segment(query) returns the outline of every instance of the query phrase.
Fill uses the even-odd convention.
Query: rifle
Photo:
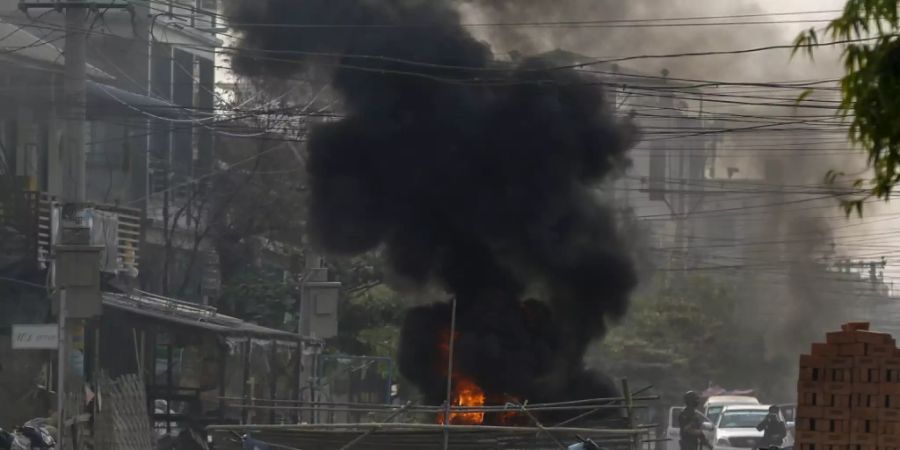
[[[706,436],[703,432],[702,428],[696,430],[696,435],[692,432],[682,433],[682,440],[687,438],[692,439],[697,439],[700,445],[699,448],[701,450],[705,448],[710,450],[714,450],[713,446],[708,440]]]
[[[701,432],[701,434],[699,438],[700,442],[700,448],[703,449],[704,447],[709,449],[710,450],[714,450],[714,449],[713,445],[709,442],[706,436],[706,435]]]

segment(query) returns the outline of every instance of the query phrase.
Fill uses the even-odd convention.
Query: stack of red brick
[[[869,331],[869,323],[850,323],[842,326],[842,331],[827,333],[826,343],[812,343],[811,355],[801,355],[795,440],[799,450],[900,450],[900,353],[893,338],[888,334]]]

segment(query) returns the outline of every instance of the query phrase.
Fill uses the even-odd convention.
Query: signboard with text
[[[58,346],[58,325],[54,324],[33,324],[31,325],[13,325],[11,339],[12,349],[21,350],[55,350]]]

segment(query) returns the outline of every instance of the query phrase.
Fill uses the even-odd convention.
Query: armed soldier
[[[775,448],[779,448],[783,445],[784,441],[787,436],[787,430],[786,425],[782,419],[780,413],[780,408],[777,406],[771,406],[767,415],[763,421],[757,426],[757,430],[764,432],[764,436],[759,445],[759,449],[768,450]]]
[[[703,424],[709,420],[698,410],[700,403],[700,396],[692,391],[688,391],[684,396],[685,407],[678,417],[680,432],[680,437],[679,444],[681,450],[702,450],[703,447],[714,449],[708,441],[703,431]]]

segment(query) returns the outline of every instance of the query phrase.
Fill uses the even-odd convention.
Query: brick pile
[[[849,323],[842,326],[841,331],[827,333],[825,343],[813,343],[809,355],[801,355],[795,439],[795,446],[802,450],[900,450],[900,354],[891,335],[869,331],[869,323]]]

